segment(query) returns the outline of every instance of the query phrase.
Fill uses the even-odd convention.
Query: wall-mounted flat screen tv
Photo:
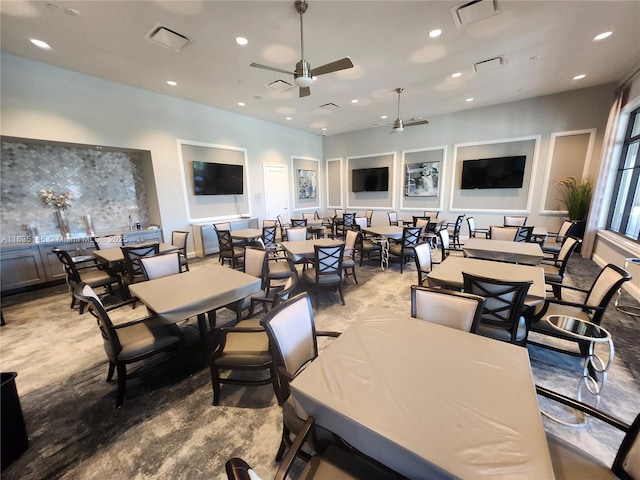
[[[480,159],[466,160],[462,162],[461,189],[491,189],[514,188],[522,188],[525,169],[526,159],[526,155],[502,157]]]
[[[243,165],[236,165],[193,161],[194,195],[228,195],[243,194]]]
[[[352,170],[352,192],[386,191],[388,191],[389,179],[389,167],[380,167],[376,168],[356,169]]]

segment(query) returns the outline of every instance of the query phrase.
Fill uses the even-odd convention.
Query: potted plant
[[[585,221],[590,207],[594,186],[592,180],[588,178],[585,179],[579,184],[574,177],[567,177],[555,183],[561,195],[560,201],[564,204],[568,212],[569,220],[576,221]]]

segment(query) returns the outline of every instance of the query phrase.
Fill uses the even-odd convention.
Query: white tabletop
[[[319,239],[314,239],[299,241],[288,241],[282,242],[282,246],[294,262],[299,261],[304,258],[313,258],[315,254],[314,245],[324,246],[335,245],[344,243],[343,241],[329,238],[317,238]]]
[[[450,255],[442,263],[434,265],[433,270],[427,275],[428,285],[433,286],[451,286],[462,289],[463,285],[462,271],[476,275],[509,281],[533,281],[526,298],[525,305],[532,306],[538,304],[546,297],[545,286],[544,268],[537,266],[519,265],[515,264],[454,256]]]
[[[163,323],[172,324],[223,306],[241,299],[259,291],[261,284],[261,279],[227,267],[215,265],[209,265],[182,273],[135,284],[129,286],[132,295],[136,297],[157,314]]]
[[[403,227],[399,226],[384,225],[368,227],[365,230],[365,232],[373,235],[380,236],[387,238],[397,239],[401,239],[403,234]]]
[[[541,261],[543,257],[543,253],[539,244],[531,242],[519,242],[503,240],[497,240],[477,238],[471,238],[466,240],[462,248],[465,256],[470,257],[514,263],[520,263],[530,265],[538,265]]]
[[[538,479],[554,478],[526,349],[506,343],[400,315],[393,311],[368,310],[318,356],[290,385],[300,415],[313,415],[317,423],[339,435],[356,448],[411,479],[454,478],[474,479],[485,478]]]
[[[95,250],[92,252],[95,257],[102,262],[107,263],[110,265],[116,264],[124,261],[124,257],[121,248],[109,248],[107,249]],[[180,247],[171,244],[163,243],[159,243],[159,253],[166,253],[174,251],[178,251]],[[134,244],[128,246],[143,247],[152,244],[153,242],[150,243]]]
[[[245,228],[246,229],[241,229],[229,231],[232,238],[247,240],[249,241],[259,237],[263,234],[261,229]]]

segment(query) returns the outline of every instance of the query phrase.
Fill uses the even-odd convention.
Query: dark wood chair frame
[[[334,287],[338,290],[341,301],[344,306],[345,304],[342,288],[343,278],[342,266],[344,253],[344,244],[326,246],[314,245],[313,271],[314,277],[313,285],[315,288],[315,304],[317,309],[319,302],[319,294],[320,288]],[[330,283],[325,283],[321,278],[334,275],[338,276],[340,279]],[[304,272],[310,277],[309,269]]]
[[[403,233],[401,242],[399,247],[399,251],[396,252],[396,245],[392,245],[389,250],[389,254],[400,257],[401,262],[400,265],[400,273],[403,273],[403,264],[415,256],[414,248],[419,242],[422,231],[422,227],[403,227]]]

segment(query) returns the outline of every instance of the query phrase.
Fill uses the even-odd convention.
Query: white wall
[[[307,133],[198,104],[107,81],[14,56],[3,54],[1,58],[2,83],[1,90],[0,133],[7,136],[137,149],[150,151],[158,194],[160,214],[165,239],[169,239],[171,230],[187,228],[178,152],[177,139],[243,148],[247,149],[251,191],[251,211],[254,216],[264,217],[263,163],[290,165],[292,156],[322,158],[322,142],[320,136]]]

